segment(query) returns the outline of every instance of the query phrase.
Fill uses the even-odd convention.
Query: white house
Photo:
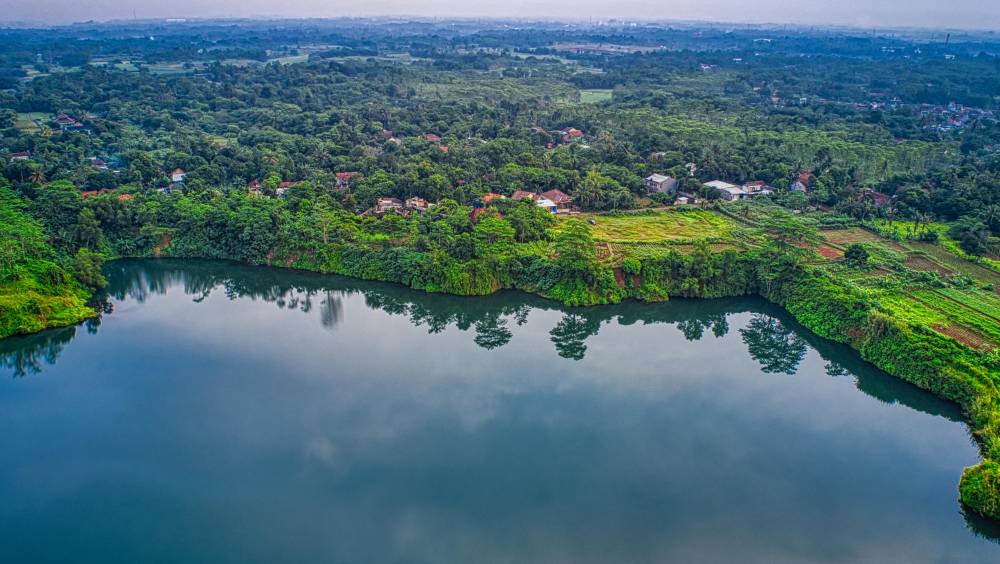
[[[181,168],[175,168],[171,174],[171,182],[176,183],[183,183],[186,177],[185,171]]]
[[[718,180],[707,182],[704,185],[719,192],[722,199],[729,201],[744,199],[748,194],[742,187],[734,185],[724,181]]]
[[[538,197],[535,201],[538,206],[546,209],[553,213],[556,213],[558,208],[557,204],[553,201],[547,198],[543,197]]]
[[[671,176],[658,174],[655,173],[644,179],[647,191],[651,193],[672,193],[676,188],[677,184],[677,180]]]

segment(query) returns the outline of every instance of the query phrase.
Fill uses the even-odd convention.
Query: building
[[[182,183],[185,181],[186,175],[185,171],[181,168],[175,168],[172,172],[170,177],[172,183]]]
[[[810,171],[801,171],[795,178],[790,187],[791,191],[807,192],[811,186],[811,184],[815,177]]]
[[[555,202],[547,198],[543,197],[540,197],[535,200],[537,206],[546,209],[552,213],[557,213],[558,207]]]
[[[563,142],[567,142],[584,137],[584,133],[580,130],[572,127],[560,131],[562,138]]]
[[[431,204],[424,199],[419,197],[414,196],[409,198],[405,202],[405,209],[412,211],[423,212],[427,210],[431,205]]]
[[[541,194],[542,197],[553,202],[560,207],[567,207],[571,202],[573,198],[558,189],[552,189]]]
[[[645,185],[649,193],[673,193],[677,187],[677,180],[669,175],[663,175],[654,173],[644,179]]]
[[[15,152],[10,154],[9,157],[10,162],[23,161],[30,160],[31,156],[31,151],[22,151],[20,152]]]
[[[770,195],[774,193],[774,189],[763,181],[752,181],[744,184],[743,188],[748,198],[751,197]]]
[[[350,179],[355,176],[359,175],[359,172],[336,172],[336,183],[338,188],[346,189],[349,188]]]
[[[519,201],[526,198],[530,199],[534,201],[538,199],[538,194],[531,192],[523,190],[517,190],[512,194],[511,199],[515,201]]]
[[[492,201],[497,200],[503,200],[507,198],[500,194],[492,193],[492,192],[485,195],[481,198],[482,204],[487,204]]]
[[[422,136],[424,140],[431,142],[439,142],[441,141],[441,137],[435,134],[431,133],[426,133]]]
[[[401,200],[391,197],[379,197],[376,201],[374,209],[375,213],[379,215],[392,212],[398,212],[403,209],[404,204]]]
[[[747,197],[747,193],[742,187],[734,185],[724,181],[718,180],[707,182],[704,185],[709,188],[716,190],[720,195],[723,200],[729,201],[740,200]]]

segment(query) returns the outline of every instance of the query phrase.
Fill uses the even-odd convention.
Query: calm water
[[[682,301],[569,310],[517,293],[477,299],[427,295],[388,285],[209,262],[121,262],[112,265],[108,313],[99,322],[0,342],[0,556],[3,562],[136,562],[553,563],[858,561],[881,562],[1000,562],[994,528],[963,516],[955,491],[961,470],[978,459],[957,408],[872,369],[845,348],[811,337],[779,310],[759,300]]]

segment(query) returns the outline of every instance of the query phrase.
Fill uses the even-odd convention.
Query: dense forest
[[[606,25],[335,20],[322,22],[155,22],[0,31],[0,337],[77,323],[101,310],[87,299],[105,285],[102,262],[123,257],[208,257],[394,282],[430,292],[480,296],[511,287],[577,306],[638,300],[759,294],[784,308],[817,335],[853,346],[868,362],[963,406],[985,457],[962,478],[961,500],[981,514],[1000,519],[1000,259],[1000,41],[991,35],[698,26]],[[727,201],[726,186],[767,187],[752,201]],[[650,190],[650,175],[677,182],[668,190]],[[570,316],[562,332],[588,331]]]

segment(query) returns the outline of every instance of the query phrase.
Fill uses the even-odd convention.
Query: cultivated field
[[[697,210],[695,211],[665,211],[633,214],[611,215],[597,215],[585,214],[579,217],[588,222],[594,240],[613,243],[668,243],[701,241],[720,242],[731,235],[735,225],[731,220],[709,211]],[[592,218],[594,224],[589,223]]]

